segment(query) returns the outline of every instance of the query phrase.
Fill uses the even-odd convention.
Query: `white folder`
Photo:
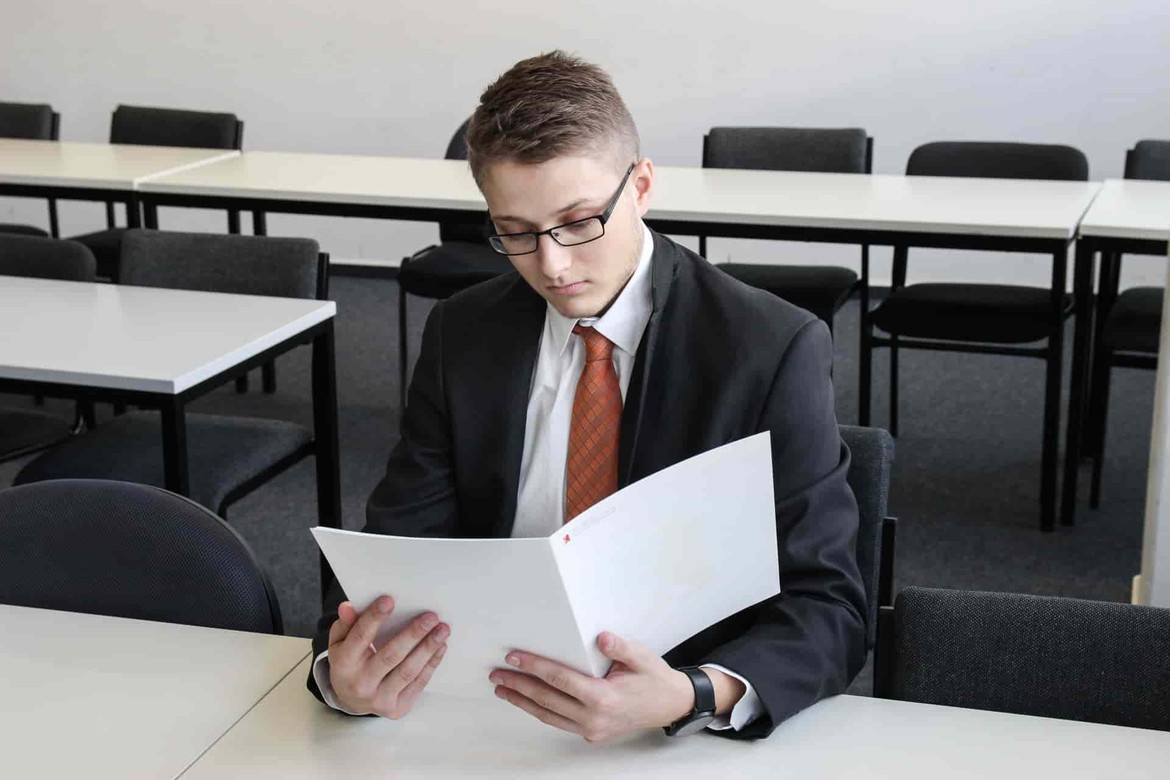
[[[608,497],[545,538],[447,539],[388,536],[317,527],[311,530],[351,603],[360,611],[382,595],[392,595],[396,605],[375,642],[378,646],[415,616],[430,609],[451,626],[447,653],[427,690],[479,697],[494,695],[489,672],[505,666],[504,657],[513,648],[547,657],[594,676],[603,676],[611,663],[597,649],[596,638],[603,631],[610,631],[662,653],[718,621],[780,592],[770,440],[766,431],[701,454],[645,478]]]

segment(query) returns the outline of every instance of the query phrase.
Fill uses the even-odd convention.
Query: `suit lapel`
[[[527,409],[533,373],[536,365],[545,317],[545,301],[518,277],[506,296],[497,319],[501,337],[494,339],[492,363],[502,375],[495,381],[483,381],[482,386],[485,395],[489,395],[483,408],[501,410],[500,428],[502,456],[498,462],[486,465],[497,470],[502,492],[496,530],[499,536],[510,536],[515,515],[526,426]]]
[[[678,259],[673,247],[662,239],[656,232],[650,231],[655,243],[651,261],[652,297],[652,311],[637,352],[623,410],[619,443],[619,487],[624,487],[631,481],[640,432],[645,414],[645,400],[664,310],[677,273]]]

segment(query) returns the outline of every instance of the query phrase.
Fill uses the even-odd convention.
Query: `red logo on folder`
[[[568,544],[569,543],[571,538],[569,534],[565,534],[563,538],[563,543]]]

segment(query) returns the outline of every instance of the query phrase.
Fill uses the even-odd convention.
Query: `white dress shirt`
[[[584,341],[571,333],[577,324],[594,328],[614,344],[613,359],[624,404],[637,351],[652,311],[651,259],[654,241],[649,230],[643,226],[643,244],[638,266],[618,297],[601,318],[568,319],[548,304],[537,361],[530,390],[516,511],[511,537],[547,537],[564,524],[565,478],[568,443],[575,391],[585,363]],[[750,682],[720,665],[704,665],[742,680],[747,690],[729,714],[716,719],[710,728],[719,730],[730,728],[739,730],[762,714],[762,705]],[[315,660],[313,674],[324,699],[331,706],[340,710],[328,678],[327,650]]]

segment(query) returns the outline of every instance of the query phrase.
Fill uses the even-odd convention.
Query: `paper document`
[[[548,538],[446,539],[388,536],[317,527],[311,530],[346,594],[360,612],[382,594],[393,596],[396,606],[375,643],[379,645],[416,615],[430,609],[451,626],[448,650],[428,689],[470,696],[493,696],[489,672],[503,666],[507,651],[518,649],[542,655],[594,676],[604,676],[610,663],[595,646],[598,633],[608,630],[645,645],[660,654],[724,618],[780,592],[769,432],[762,433],[703,453],[636,482],[589,508]]]

